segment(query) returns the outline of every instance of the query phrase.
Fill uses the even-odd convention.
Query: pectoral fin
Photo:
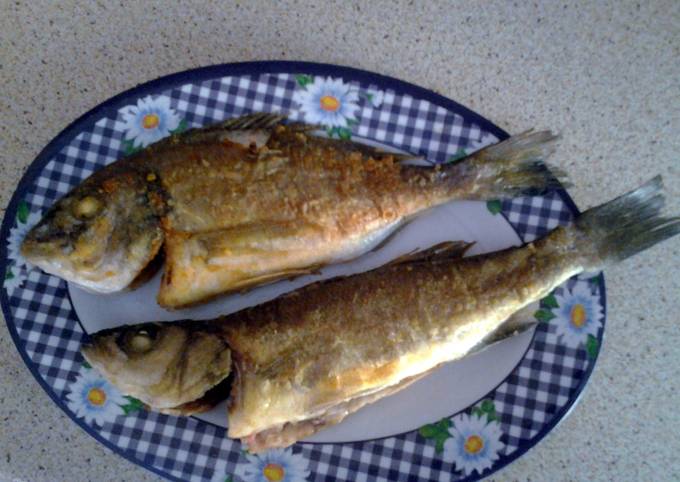
[[[473,352],[478,352],[505,339],[517,335],[535,327],[538,323],[533,314],[539,309],[539,303],[535,302],[528,305],[515,313],[511,316],[495,331],[488,336]]]
[[[280,223],[247,225],[221,230],[199,233],[169,232],[166,237],[166,267],[158,296],[159,305],[168,308],[177,308],[194,304],[224,293],[240,292],[261,284],[312,273],[319,267],[318,259],[323,257],[324,244],[321,230],[315,225],[291,226]]]
[[[442,260],[448,260],[462,258],[465,254],[474,244],[474,242],[456,241],[447,241],[435,245],[429,248],[422,250],[416,250],[401,256],[391,261],[389,264],[394,265],[406,263],[421,262],[432,262]]]

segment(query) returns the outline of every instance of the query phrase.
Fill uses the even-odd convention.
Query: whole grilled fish
[[[540,191],[552,187],[555,180],[539,162],[552,150],[554,138],[549,132],[523,134],[473,154],[461,162],[433,167],[402,164],[408,158],[347,141],[325,139],[313,135],[311,126],[282,123],[281,115],[255,114],[171,137],[99,170],[54,205],[23,242],[22,251],[27,260],[45,270],[92,291],[106,293],[122,290],[148,275],[146,269],[163,247],[165,267],[158,299],[160,306],[175,308],[197,303],[226,292],[240,291],[267,282],[311,272],[326,264],[353,258],[376,246],[413,214],[452,199],[484,199],[515,195],[528,190]]]
[[[664,218],[659,215],[663,202],[660,177],[634,191],[582,214],[570,226],[558,228],[537,242],[487,255],[458,259],[451,250],[423,255],[418,259],[402,260],[366,273],[310,285],[267,303],[210,321],[157,323],[123,327],[96,333],[82,351],[88,362],[125,393],[139,398],[152,408],[171,413],[189,413],[209,407],[216,396],[201,397],[209,388],[219,392],[230,371],[235,371],[229,406],[229,436],[243,439],[251,451],[286,446],[344,418],[348,414],[403,387],[447,361],[458,359],[486,344],[500,330],[508,331],[507,320],[572,276],[586,270],[593,270],[626,258],[680,232],[680,218]]]

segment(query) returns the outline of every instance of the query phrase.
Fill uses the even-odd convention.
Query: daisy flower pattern
[[[17,225],[11,229],[7,242],[7,249],[9,258],[17,268],[31,268],[31,266],[21,254],[20,248],[23,240],[32,227],[38,223],[41,217],[39,213],[31,212],[24,215],[21,214],[22,205],[18,208]]]
[[[10,229],[10,233],[7,239],[7,256],[8,262],[3,282],[3,285],[9,295],[12,295],[16,289],[22,286],[28,274],[34,267],[21,255],[21,245],[25,237],[32,227],[38,223],[41,218],[40,212],[31,212],[29,205],[24,201],[20,201],[17,207],[16,216],[16,225]]]
[[[463,471],[467,477],[475,471],[481,475],[484,470],[490,468],[499,457],[498,453],[506,446],[500,440],[502,434],[499,423],[495,421],[488,421],[487,416],[469,415],[464,413],[452,418],[453,425],[449,430],[451,437],[444,444],[444,459],[453,461],[458,469]]]
[[[301,90],[297,90],[293,95],[293,99],[300,107],[305,121],[311,124],[319,124],[324,126],[345,128],[349,126],[349,121],[355,121],[355,114],[359,107],[357,103],[359,99],[358,92],[348,84],[343,83],[342,79],[316,77]]]
[[[599,296],[593,294],[586,283],[578,283],[570,290],[565,288],[562,294],[554,294],[558,306],[553,312],[556,316],[555,322],[557,335],[566,346],[576,348],[588,342],[589,335],[595,338],[602,325],[603,312],[599,300]]]
[[[288,448],[286,449],[273,449],[261,454],[256,455],[246,454],[248,463],[238,467],[236,473],[247,482],[304,482],[310,474],[310,472],[307,467],[307,461],[299,454],[293,454],[292,449]]]
[[[130,141],[134,147],[145,147],[167,136],[180,126],[181,118],[170,106],[170,98],[166,96],[159,96],[154,99],[150,96],[138,100],[136,105],[127,106],[121,109],[122,118],[124,122],[125,138]]]
[[[12,295],[16,288],[21,287],[25,279],[24,273],[22,269],[16,268],[8,267],[5,275],[4,282],[4,286],[7,291],[8,295]]]
[[[122,406],[128,403],[127,399],[95,370],[82,367],[75,382],[70,385],[70,392],[67,396],[67,404],[70,410],[79,418],[84,418],[86,422],[90,424],[94,423],[101,426],[106,422],[113,422],[116,417],[125,414]]]

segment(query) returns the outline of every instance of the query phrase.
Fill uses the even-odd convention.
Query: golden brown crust
[[[359,148],[352,144],[317,138],[288,127],[281,126],[267,144],[255,153],[241,145],[228,142],[178,144],[155,154],[151,158],[172,201],[172,211],[169,216],[168,228],[178,231],[201,232],[261,222],[282,222],[291,220],[318,223],[320,213],[325,220],[337,219],[338,213],[355,211],[341,205],[343,200],[366,200],[366,205],[379,206],[393,199],[384,199],[387,193],[390,198],[405,188],[401,173],[401,168],[392,155],[380,154],[373,157],[370,149]]]
[[[239,437],[256,433],[280,422],[294,422],[315,417],[331,406],[393,384],[429,369],[441,362],[464,355],[522,306],[542,296],[557,283],[581,269],[569,248],[571,241],[565,231],[558,229],[549,239],[524,248],[453,262],[407,263],[386,267],[361,275],[309,286],[290,295],[228,317],[222,327],[229,344],[238,355],[237,395],[230,409],[230,436]]]
[[[205,392],[225,378],[231,369],[235,374],[229,409],[229,436],[248,439],[258,450],[291,442],[329,424],[336,423],[348,413],[388,393],[446,361],[460,358],[480,347],[515,312],[546,295],[555,286],[582,270],[584,259],[578,251],[574,230],[557,229],[548,237],[525,247],[457,261],[447,252],[390,265],[363,274],[313,284],[269,302],[213,321],[139,325],[97,333],[91,345],[83,347],[84,357],[125,393],[131,394],[158,410],[186,413],[206,407]]]
[[[243,438],[249,452],[256,453],[273,448],[284,448],[317,432],[326,427],[338,424],[350,414],[373,402],[393,394],[409,386],[416,381],[428,375],[435,369],[405,379],[393,386],[387,387],[369,395],[359,396],[337,404],[331,407],[324,413],[316,417],[296,422],[287,422],[278,427],[273,427],[252,434]]]
[[[546,175],[534,162],[553,138],[548,132],[517,137],[468,157],[464,162],[426,167],[407,166],[399,162],[403,157],[348,141],[322,138],[312,135],[310,126],[281,124],[279,115],[256,114],[171,136],[99,171],[66,197],[50,230],[42,226],[36,231],[47,231],[49,242],[26,243],[24,252],[44,269],[102,292],[118,291],[128,286],[154,257],[165,237],[168,270],[158,301],[170,308],[198,303],[224,292],[237,291],[340,260],[353,258],[371,248],[370,244],[406,218],[432,206],[455,198],[470,199],[516,193],[527,187],[545,187]],[[80,218],[97,211],[99,206],[106,206],[106,215],[83,222]]]
[[[174,308],[190,305],[226,292],[240,291],[262,283],[306,273],[309,269],[331,262],[371,233],[384,228],[409,215],[445,199],[441,192],[423,184],[425,178],[404,175],[403,168],[392,155],[354,144],[310,136],[304,128],[277,126],[266,145],[255,150],[230,142],[174,144],[166,150],[156,150],[148,161],[153,162],[169,199],[171,210],[163,221],[166,246],[166,271],[158,300],[163,307]]]

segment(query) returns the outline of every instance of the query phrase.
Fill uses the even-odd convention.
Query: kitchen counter
[[[533,127],[554,129],[564,136],[553,161],[567,171],[574,184],[569,192],[581,209],[609,199],[658,173],[664,175],[671,212],[680,214],[680,2],[671,0],[646,2],[546,2],[538,7],[532,2],[451,3],[447,2],[280,2],[252,1],[227,6],[221,2],[61,2],[0,0],[0,133],[0,205],[3,211],[24,171],[47,142],[78,116],[116,93],[162,75],[208,64],[265,59],[308,60],[352,66],[390,75],[434,90],[471,108],[513,134]],[[606,271],[608,310],[606,340],[585,394],[569,417],[527,454],[493,476],[491,480],[680,480],[678,390],[680,382],[680,239],[675,239]],[[151,481],[159,477],[110,452],[72,422],[51,400],[29,373],[2,322],[0,326],[0,480],[17,482],[114,480]]]

